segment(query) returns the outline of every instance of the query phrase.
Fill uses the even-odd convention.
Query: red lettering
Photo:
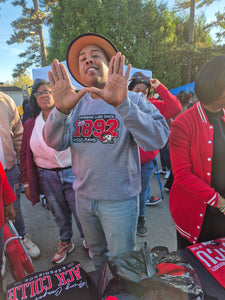
[[[36,294],[38,294],[42,293],[44,289],[43,284],[42,278],[38,278],[40,279],[35,280],[35,284]]]
[[[51,289],[52,287],[52,282],[50,276],[44,276],[42,280],[42,278],[40,278],[34,281],[26,283],[27,284],[20,285],[12,289],[8,292],[8,300],[18,300],[17,295],[17,291],[21,290],[22,298],[20,298],[21,300],[30,299],[38,294],[42,293],[44,289],[47,290]],[[30,290],[30,295],[28,298],[26,288]],[[45,285],[44,283],[45,280]],[[35,290],[34,288],[35,285]],[[35,292],[36,289],[36,294]]]
[[[28,283],[26,283],[26,287],[29,287],[30,285],[30,290],[31,292],[30,297],[34,297],[35,296],[34,289],[34,281]]]
[[[95,137],[99,137],[104,130],[105,132],[105,121],[102,119],[97,119],[99,120],[95,120],[94,125],[94,127],[95,131],[94,129],[93,134]]]
[[[92,133],[93,122],[90,120],[86,120],[82,127],[82,136],[85,137],[90,137]]]
[[[16,293],[16,288],[13,288],[8,291],[8,295],[7,299],[10,300],[18,300]]]
[[[80,126],[78,126],[81,121],[79,120],[75,122],[77,123],[74,124],[75,129],[76,129],[73,135],[75,137],[80,137]]]
[[[80,264],[77,264],[76,267],[73,267],[72,270],[77,280],[81,279],[80,272]]]
[[[74,277],[71,270],[67,270],[65,273],[65,276],[68,272],[70,276],[70,279],[67,279],[67,282],[73,282],[74,281]]]
[[[56,274],[54,275],[58,278],[59,282],[58,286],[65,285],[66,283],[65,276],[64,278],[64,273],[59,273],[61,274]]]
[[[25,287],[24,283],[23,285],[17,286],[17,290],[21,289],[22,291],[22,296],[21,300],[26,299],[27,299]]]
[[[118,120],[116,119],[108,119],[106,123],[106,126],[111,126],[106,130],[110,131],[113,137],[117,137],[118,135],[119,134],[115,131],[118,127]]]
[[[45,290],[48,290],[52,288],[52,284],[51,277],[49,276],[44,276],[43,279],[43,281],[47,281],[46,280],[48,281],[46,285],[44,287]]]

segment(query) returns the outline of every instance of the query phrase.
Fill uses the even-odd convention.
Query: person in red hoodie
[[[1,273],[2,265],[3,245],[3,227],[6,221],[6,219],[11,219],[9,220],[15,221],[15,212],[13,207],[13,203],[16,199],[16,197],[12,190],[10,186],[3,167],[0,161],[0,295],[0,299],[3,299],[2,277]]]
[[[128,89],[135,92],[141,92],[147,97],[149,101],[157,107],[160,112],[165,118],[167,120],[174,118],[182,111],[182,107],[179,101],[173,94],[169,92],[167,88],[156,78],[152,79],[146,76],[141,72],[135,72],[132,77],[129,84]],[[143,237],[147,235],[147,228],[145,222],[145,209],[146,203],[151,193],[150,188],[150,183],[157,160],[157,155],[160,150],[152,151],[144,151],[139,147],[140,152],[141,166],[141,177],[142,189],[140,195],[140,208],[137,228],[137,232],[138,236]],[[152,196],[150,199],[151,203],[149,204],[153,205],[158,204],[163,199]],[[151,89],[152,87],[162,100],[158,100],[153,97],[149,98]]]

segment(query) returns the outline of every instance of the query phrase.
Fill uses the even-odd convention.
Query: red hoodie
[[[175,118],[182,111],[182,107],[179,101],[176,96],[175,96],[170,92],[168,90],[163,84],[160,84],[155,90],[159,96],[159,97],[164,100],[158,100],[155,98],[148,99],[151,103],[155,105],[163,116],[164,116],[166,120],[173,118]],[[153,160],[157,155],[159,151],[160,150],[150,151],[145,151],[143,150],[139,147],[140,152],[141,164],[144,164],[149,162]]]

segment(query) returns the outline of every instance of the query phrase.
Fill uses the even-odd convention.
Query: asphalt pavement
[[[22,194],[21,200],[26,227],[26,229],[30,236],[33,242],[37,244],[41,251],[41,257],[32,260],[35,272],[46,270],[51,268],[54,266],[51,260],[57,249],[59,244],[58,231],[52,215],[51,215],[50,211],[45,208],[39,203],[33,207],[29,201],[26,198],[24,194]],[[141,238],[137,236],[137,249],[140,249],[140,245],[144,242],[148,243],[149,247],[159,246],[166,246],[171,251],[176,250],[176,235],[173,221],[170,215],[168,201],[169,193],[164,191],[164,199],[158,204],[154,206],[150,206],[146,207],[146,223],[148,230],[148,236]],[[82,242],[83,242],[79,235],[75,222],[73,224],[74,234],[72,240],[75,246],[73,252],[68,255],[66,259],[62,264],[75,260],[80,262],[81,265],[87,272],[95,270],[92,261],[88,255],[88,251],[84,249]],[[6,274],[3,281],[5,289],[8,284],[9,284],[15,281],[11,271],[9,262],[7,258],[6,267]],[[160,196],[160,190],[158,182],[157,175],[154,174],[150,184],[152,193],[155,196]],[[164,175],[160,175],[161,181],[163,186],[165,182]]]

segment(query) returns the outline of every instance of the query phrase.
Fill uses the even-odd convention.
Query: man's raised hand
[[[118,52],[111,60],[109,64],[108,78],[105,86],[103,89],[99,89],[94,87],[90,87],[89,90],[92,93],[98,96],[104,100],[109,104],[115,107],[122,103],[127,97],[128,91],[128,84],[129,76],[131,68],[131,64],[130,63],[127,67],[126,73],[124,75],[124,70],[125,56]]]
[[[77,104],[81,98],[88,90],[88,88],[84,88],[77,93],[75,92],[73,88],[67,71],[64,65],[61,63],[56,59],[51,63],[51,68],[52,70],[48,72],[48,75],[50,84],[54,99],[55,105],[60,111],[64,113],[69,114],[72,110]]]

